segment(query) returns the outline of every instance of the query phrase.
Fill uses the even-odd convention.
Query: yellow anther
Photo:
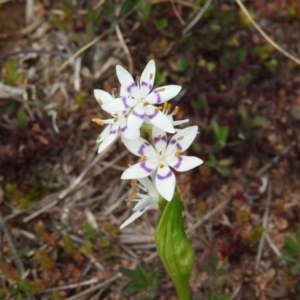
[[[114,122],[117,122],[118,121],[118,117],[116,117],[118,116],[114,117]]]
[[[133,192],[130,193],[131,198],[135,198],[137,195],[137,193],[133,191]]]
[[[184,138],[184,136],[181,136],[176,139],[178,140],[183,140]]]
[[[151,72],[149,77],[151,81],[153,78],[153,73],[152,74]]]
[[[175,157],[178,157],[181,151],[179,150],[181,149],[177,149],[175,153],[174,154]]]
[[[164,110],[168,110],[168,102],[164,102]]]
[[[126,199],[125,200],[126,203],[131,203],[132,201],[132,200],[128,198]]]
[[[179,107],[177,106],[176,106],[173,112],[173,115],[176,116],[179,111]]]
[[[163,162],[162,164],[161,162],[159,165],[160,168],[163,168],[164,166]]]
[[[171,109],[171,104],[169,102],[168,105],[167,110],[170,111]]]
[[[117,87],[116,89],[115,87],[111,89],[111,94],[113,95],[115,95],[113,94],[117,92]]]
[[[162,106],[158,106],[160,107],[156,107],[155,110],[157,111],[161,111],[162,110]]]
[[[102,126],[105,124],[98,118],[94,118],[91,120],[97,124],[97,125]]]
[[[158,92],[166,91],[165,90],[165,88],[162,87],[155,90]]]
[[[143,105],[145,106],[149,105],[149,102],[144,102]]]
[[[141,156],[139,160],[140,162],[141,160],[141,162],[146,160],[146,156]]]
[[[138,75],[136,78],[136,82],[139,83],[140,79],[140,77]]]
[[[136,182],[136,180],[134,179],[131,180],[131,185],[132,187],[135,186]]]

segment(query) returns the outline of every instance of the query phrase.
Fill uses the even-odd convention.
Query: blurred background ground
[[[183,194],[185,224],[195,252],[195,264],[190,284],[195,299],[300,299],[300,232],[294,236],[300,226],[299,147],[300,104],[299,65],[284,56],[265,41],[233,1],[209,1],[207,10],[193,27],[188,27],[202,11],[206,1],[162,0],[145,1],[49,0],[0,0],[0,265],[0,299],[176,299],[175,292],[156,255],[153,237],[158,211],[151,211],[120,232],[119,226],[131,213],[131,205],[124,202],[132,190],[129,183],[119,179],[123,169],[137,160],[118,141],[105,153],[98,156],[95,141],[102,129],[90,121],[94,117],[106,118],[93,96],[93,89],[99,88],[110,92],[118,83],[115,73],[115,64],[121,64],[137,77],[151,58],[155,59],[157,68],[155,85],[180,84],[183,88],[179,96],[169,103],[180,106],[178,119],[189,118],[191,125],[198,125],[201,133],[188,153],[202,158],[205,162],[201,167],[177,176]],[[283,48],[296,57],[300,57],[300,6],[297,0],[244,1],[246,7],[262,29]]]

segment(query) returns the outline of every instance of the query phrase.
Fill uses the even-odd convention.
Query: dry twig
[[[300,60],[292,55],[286,51],[269,37],[254,20],[250,14],[242,3],[241,0],[235,0],[236,2],[249,20],[258,31],[266,40],[266,41],[270,44],[276,49],[284,55],[289,58],[295,62],[300,65]]]
[[[17,269],[20,276],[21,277],[24,275],[25,271],[25,269],[22,261],[20,257],[13,241],[13,239],[7,227],[4,219],[0,211],[0,228],[4,233],[7,239],[8,244],[12,254]]]

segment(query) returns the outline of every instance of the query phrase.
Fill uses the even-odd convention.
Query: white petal
[[[146,140],[142,138],[132,139],[128,139],[123,136],[121,136],[121,138],[124,144],[129,151],[138,156],[144,156],[145,154],[145,148],[150,147],[152,148],[151,144]]]
[[[168,165],[172,167],[176,170],[182,172],[187,171],[196,167],[202,164],[203,162],[202,160],[197,157],[192,156],[192,157],[180,155],[177,157],[171,157],[171,156],[165,159],[166,163],[168,163]]]
[[[144,121],[145,115],[145,111],[144,107],[142,103],[139,104],[135,106],[135,107],[129,115],[128,118],[127,124],[129,128],[132,132],[135,132],[140,129]]]
[[[150,178],[146,177],[147,178],[141,178],[137,180],[143,185],[146,190],[146,191],[150,196],[158,198],[159,196],[159,194],[155,186]]]
[[[165,131],[155,126],[153,126],[152,131],[152,136],[154,144],[155,147],[158,153],[163,152],[165,151],[167,144],[167,136]]]
[[[127,124],[127,119],[123,119],[120,123],[121,137],[123,137],[127,139],[136,139],[140,137],[140,130],[134,132],[131,130],[129,128]]]
[[[178,132],[173,136],[168,145],[166,151],[166,156],[172,155],[174,151],[174,149],[180,149],[181,151],[182,152],[186,150],[191,144],[194,140],[198,132],[198,126],[192,126],[183,129]]]
[[[111,125],[107,125],[109,126],[106,126],[99,136],[96,141],[96,143],[99,143],[103,141],[108,137],[110,133]]]
[[[126,111],[135,105],[136,105],[137,101],[131,98],[121,97],[123,98],[118,98],[114,99],[111,101],[104,103],[102,107],[105,111],[110,112]]]
[[[177,85],[167,85],[169,86],[165,86],[158,88],[157,88],[151,92],[148,96],[145,97],[145,101],[146,101],[152,104],[160,104],[165,102],[177,96],[181,89],[181,86]]]
[[[117,65],[116,68],[116,73],[120,83],[127,93],[131,95],[135,98],[138,99],[140,95],[139,90],[139,89],[133,79],[133,78],[129,72],[125,69],[119,65]]]
[[[175,176],[171,170],[166,164],[163,168],[158,168],[157,175],[156,173],[155,181],[156,187],[161,196],[165,199],[169,201],[171,201],[173,197],[174,193],[175,185]]]
[[[138,211],[142,211],[150,209],[153,206],[158,202],[158,198],[156,198],[146,195],[140,195],[143,196],[141,201],[140,199],[134,208],[133,209],[133,210]]]
[[[108,93],[105,91],[99,89],[95,89],[94,91],[94,95],[97,101],[100,105],[104,105],[103,104],[112,100],[113,100],[113,99],[112,95]]]
[[[120,229],[122,229],[131,223],[143,214],[146,210],[142,211],[138,211],[132,214],[120,227]]]
[[[173,126],[176,126],[189,122],[189,119],[183,119],[185,120],[180,120],[174,121],[172,122]]]
[[[142,74],[140,80],[140,96],[143,98],[147,96],[150,91],[153,87],[155,74],[156,69],[154,60],[150,60],[147,65]]]
[[[100,144],[98,149],[98,153],[100,153],[104,150],[115,141],[115,140],[118,136],[119,126],[119,124],[114,124],[110,127],[110,131],[108,137]]]
[[[158,162],[159,161],[146,160],[142,162],[140,162],[130,167],[126,170],[125,170],[121,176],[121,179],[134,179],[143,178],[148,176],[157,168]]]
[[[147,105],[146,107],[145,105],[145,112],[150,122],[157,127],[166,132],[173,133],[175,132],[174,128],[167,116],[160,111],[155,109],[155,107],[151,105]]]

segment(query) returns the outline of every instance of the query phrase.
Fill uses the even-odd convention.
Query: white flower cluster
[[[98,138],[99,147],[98,154],[107,148],[120,135],[125,146],[134,154],[140,157],[139,162],[126,170],[122,175],[121,179],[138,179],[140,183],[139,187],[147,194],[134,193],[133,201],[138,201],[137,205],[132,209],[136,212],[120,227],[123,228],[156,204],[161,196],[170,202],[173,197],[175,188],[175,176],[170,167],[180,172],[189,170],[203,163],[201,159],[194,157],[189,157],[181,154],[189,147],[196,137],[198,130],[198,126],[193,126],[182,129],[174,129],[175,126],[188,122],[189,120],[174,121],[173,117],[178,111],[177,106],[172,114],[170,112],[170,105],[166,102],[176,96],[182,88],[177,85],[168,85],[152,90],[155,76],[155,63],[152,59],[147,65],[140,78],[135,81],[128,71],[117,64],[116,73],[121,85],[119,97],[115,98],[114,91],[110,94],[102,90],[94,90],[94,95],[102,108],[113,117],[107,120],[93,119],[98,125],[108,124]],[[140,136],[140,129],[143,124],[151,128],[152,138],[150,142]],[[175,133],[168,144],[167,133]]]

